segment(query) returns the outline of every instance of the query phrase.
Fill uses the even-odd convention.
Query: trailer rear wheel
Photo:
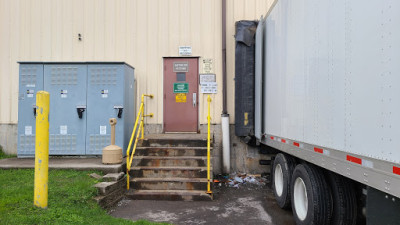
[[[345,178],[339,175],[332,172],[328,172],[328,182],[331,188],[332,193],[333,205],[332,225],[355,225],[357,221],[357,203],[355,191],[353,186],[351,182]]]
[[[298,164],[293,173],[291,184],[291,192],[292,210],[297,225],[326,224],[330,224],[332,213],[332,203],[330,190],[326,181],[325,181],[323,172],[316,167],[306,164]]]
[[[290,193],[290,186],[291,176],[293,172],[295,165],[295,160],[290,156],[280,153],[277,154],[273,163],[272,178],[272,185],[276,201],[281,208],[289,208],[291,204],[290,203],[291,194]]]

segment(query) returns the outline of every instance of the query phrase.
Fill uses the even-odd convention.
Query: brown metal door
[[[164,58],[164,132],[197,132],[198,130],[198,58]]]

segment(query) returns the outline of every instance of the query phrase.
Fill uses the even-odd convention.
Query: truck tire
[[[353,183],[344,177],[332,172],[328,172],[327,176],[329,185],[331,189],[333,204],[332,225],[355,225],[357,221],[357,203],[356,194],[354,188]]]
[[[291,187],[292,198],[291,198],[293,215],[297,225],[326,225],[331,223],[332,211],[332,202],[330,189],[324,178],[324,174],[322,170],[312,165],[306,164],[300,164],[296,166],[292,176]]]
[[[291,199],[290,188],[290,184],[291,178],[294,168],[296,164],[294,159],[290,156],[280,153],[276,155],[273,163],[272,178],[272,184],[273,190],[277,203],[282,209],[286,209],[290,208],[291,204],[290,199]]]

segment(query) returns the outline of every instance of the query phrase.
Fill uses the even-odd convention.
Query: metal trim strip
[[[381,160],[354,154],[352,156],[361,160],[360,164],[352,162],[347,160],[348,153],[335,149],[314,145],[307,143],[293,140],[276,136],[277,135],[264,134],[264,136],[260,142],[264,144],[282,151],[306,161],[359,182],[400,198],[400,176],[400,165],[395,164]],[[323,150],[323,154],[315,152],[314,148]],[[367,164],[362,163],[362,161],[367,161]],[[285,139],[286,143],[280,142]],[[298,147],[294,143],[298,143]]]

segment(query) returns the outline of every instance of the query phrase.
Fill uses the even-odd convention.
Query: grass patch
[[[13,158],[17,156],[15,155],[9,155],[3,152],[2,146],[0,146],[0,159],[9,158]]]
[[[146,221],[140,221],[134,222],[113,217],[107,214],[92,198],[97,194],[97,190],[92,187],[98,181],[87,175],[96,171],[51,170],[49,172],[49,198],[48,209],[40,209],[33,206],[34,173],[34,169],[25,169],[21,170],[0,170],[0,224],[133,224],[140,225],[159,224]]]

